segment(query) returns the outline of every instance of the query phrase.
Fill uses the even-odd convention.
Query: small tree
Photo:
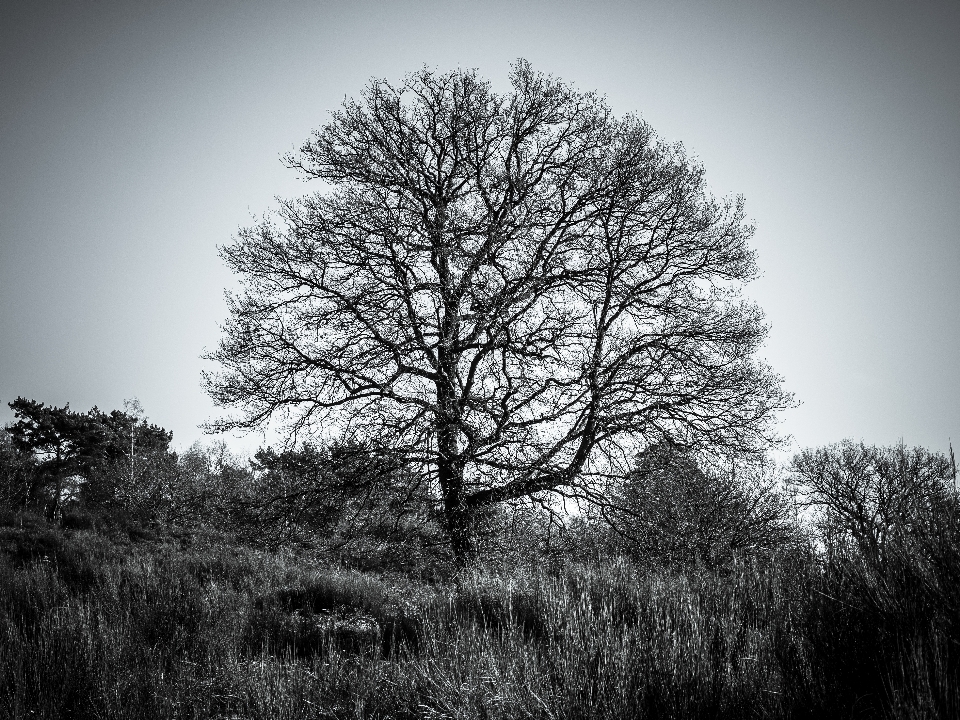
[[[156,515],[169,525],[192,526],[199,524],[229,530],[238,501],[249,491],[252,474],[247,461],[231,453],[223,441],[216,442],[209,446],[204,446],[199,441],[178,455]]]
[[[843,549],[850,546],[871,562],[883,564],[893,546],[901,547],[913,538],[932,537],[941,534],[936,528],[940,513],[955,505],[954,473],[952,463],[945,455],[918,448],[909,449],[902,443],[892,447],[869,446],[848,441],[816,449],[805,449],[793,459],[792,467],[806,496],[806,502],[814,509],[822,536],[829,548]]]
[[[206,388],[217,404],[242,411],[211,426],[215,430],[262,427],[276,417],[285,419],[292,438],[307,430],[391,443],[406,449],[436,486],[443,505],[444,526],[458,557],[469,553],[471,518],[478,508],[539,493],[588,493],[594,480],[622,473],[636,452],[667,437],[732,453],[758,453],[769,441],[774,413],[791,403],[771,369],[753,357],[766,333],[759,308],[738,298],[738,287],[756,273],[741,199],[718,202],[707,193],[702,168],[633,115],[618,119],[600,98],[538,73],[522,60],[513,67],[510,92],[500,95],[473,72],[414,72],[399,86],[372,80],[359,101],[348,101],[287,163],[328,190],[282,204],[276,216],[241,232],[221,255],[243,282],[243,294],[230,298],[230,316],[220,348],[210,355],[224,370],[206,376]]]
[[[20,397],[8,404],[18,419],[7,427],[14,448],[20,453],[33,458],[36,466],[27,502],[31,506],[41,507],[49,518],[54,518],[61,509],[61,502],[69,490],[67,486],[69,478],[79,476],[98,460],[103,432],[88,416],[70,410],[68,405],[57,407]]]
[[[105,413],[95,407],[87,414],[101,429],[98,452],[98,461],[87,472],[81,495],[85,501],[98,505],[120,507],[145,517],[155,516],[164,500],[168,485],[175,471],[176,458],[170,447],[174,434],[155,424],[149,423],[138,401],[124,401],[125,409]]]
[[[649,448],[640,455],[633,470],[600,507],[601,514],[613,530],[617,545],[628,554],[643,562],[683,565],[701,564],[714,567],[728,563],[737,556],[768,557],[789,545],[797,536],[791,503],[771,479],[732,469],[719,472],[703,469],[691,453],[667,441]]]

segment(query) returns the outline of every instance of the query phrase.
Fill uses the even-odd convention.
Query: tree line
[[[9,404],[17,419],[0,431],[0,502],[6,510],[35,512],[65,523],[127,521],[158,530],[215,528],[256,546],[305,545],[377,566],[422,563],[454,555],[445,532],[442,496],[419,471],[417,462],[386,447],[344,442],[284,449],[262,448],[249,460],[230,454],[222,443],[205,448],[198,445],[178,453],[170,449],[173,434],[145,420],[140,409],[80,412],[20,398]],[[873,446],[849,441],[801,452],[780,472],[711,465],[685,448],[662,442],[639,453],[628,472],[608,486],[604,495],[571,511],[540,496],[510,503],[476,516],[471,532],[479,553],[499,558],[525,545],[524,552],[566,560],[622,554],[643,565],[722,568],[742,559],[765,561],[798,551],[857,557],[878,568],[894,559],[934,557],[960,540],[955,464],[952,457],[918,448]]]
[[[138,403],[131,403],[123,410],[81,412],[20,397],[9,404],[16,418],[0,431],[0,509],[31,512],[68,523],[122,520],[157,530],[212,528],[234,533],[244,541],[275,546],[288,542],[307,542],[314,536],[330,539],[333,546],[357,539],[358,534],[396,538],[409,533],[428,516],[426,494],[403,459],[387,449],[347,442],[278,451],[264,447],[248,460],[232,454],[223,442],[193,446],[178,453],[171,448],[173,433],[147,421]]]

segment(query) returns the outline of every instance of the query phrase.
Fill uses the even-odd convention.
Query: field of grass
[[[6,517],[0,527],[0,718],[787,718],[960,717],[960,622],[949,586],[901,565],[882,575],[795,554],[761,568],[743,564],[722,572],[641,569],[615,558],[560,568],[434,573],[429,579],[407,573],[361,573],[290,552],[268,552],[231,545],[221,536],[140,537],[64,529],[24,515]]]

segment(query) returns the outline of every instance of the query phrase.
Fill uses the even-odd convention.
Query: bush
[[[80,508],[71,508],[63,512],[60,523],[62,527],[73,530],[94,530],[96,526],[96,517],[90,512]]]

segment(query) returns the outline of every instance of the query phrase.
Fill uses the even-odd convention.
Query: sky
[[[753,241],[762,275],[745,290],[764,309],[771,333],[761,355],[781,376],[800,404],[783,414],[779,428],[796,449],[851,439],[880,444],[905,443],[945,451],[950,438],[960,441],[960,29],[960,1],[723,1],[302,2],[186,1],[124,2],[0,0],[0,423],[14,418],[5,403],[22,396],[79,410],[121,408],[124,399],[138,397],[151,421],[172,430],[177,448],[212,439],[198,425],[220,414],[201,390],[201,370],[215,368],[200,355],[216,347],[227,312],[223,291],[237,284],[216,253],[236,232],[276,206],[276,200],[314,190],[280,163],[348,97],[357,97],[371,76],[396,81],[425,65],[439,70],[473,68],[504,91],[511,61],[521,58],[583,90],[600,92],[618,115],[636,111],[667,141],[679,142],[700,162],[715,196],[742,195],[757,230]],[[227,439],[240,453],[255,450],[264,436]]]

